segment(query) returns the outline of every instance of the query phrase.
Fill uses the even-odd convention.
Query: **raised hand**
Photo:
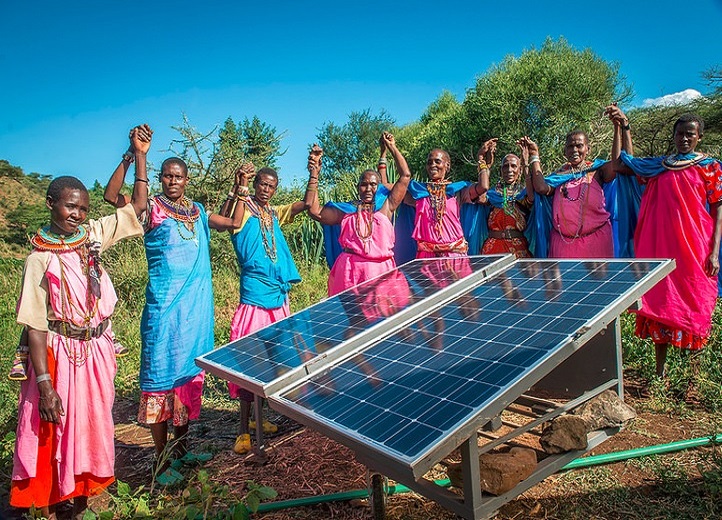
[[[623,126],[628,125],[628,120],[626,116],[623,111],[619,108],[615,102],[611,105],[607,106],[604,111],[604,115],[606,115],[614,125]]]
[[[235,174],[235,184],[238,186],[248,186],[252,181],[255,175],[255,167],[252,162],[242,164],[236,171]]]
[[[521,153],[522,165],[525,166],[529,164],[529,159],[530,155],[528,143],[522,138],[515,143],[520,147]]]
[[[134,152],[138,152],[147,154],[149,150],[152,138],[153,130],[146,124],[135,126],[130,132],[130,138],[131,148]]]
[[[493,164],[494,160],[494,155],[496,151],[497,146],[498,138],[492,138],[483,143],[477,153],[477,159],[479,162],[484,161],[489,167]]]
[[[394,135],[388,132],[383,132],[380,141],[382,144],[382,151],[384,147],[387,149],[391,148],[396,147],[395,139]]]
[[[318,176],[320,172],[322,163],[323,151],[321,147],[318,144],[314,143],[309,153],[307,167],[308,171],[311,176]]]
[[[516,142],[521,147],[526,147],[529,155],[539,155],[539,150],[538,145],[527,136],[524,136]]]

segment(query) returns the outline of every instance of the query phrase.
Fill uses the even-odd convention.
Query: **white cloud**
[[[648,98],[643,101],[643,107],[658,106],[675,106],[684,105],[702,96],[700,92],[694,89],[686,89],[686,90],[679,92],[662,96],[657,98]]]

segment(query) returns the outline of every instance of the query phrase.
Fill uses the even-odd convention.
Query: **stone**
[[[573,415],[561,415],[549,423],[544,429],[540,438],[540,443],[545,452],[549,454],[556,454],[563,453],[574,450],[585,450],[588,445],[588,441],[587,436],[588,430],[586,422],[584,418]]]
[[[479,456],[480,478],[480,483],[482,491],[498,496],[510,490],[533,473],[537,465],[537,458],[536,453],[533,449],[514,447],[507,453],[486,453]],[[450,463],[447,472],[452,485],[459,488],[463,488],[462,469],[461,463]]]
[[[637,416],[636,412],[632,407],[628,405],[612,390],[607,390],[578,407],[572,413],[583,418],[587,424],[588,431],[597,430],[612,427],[619,427]]]

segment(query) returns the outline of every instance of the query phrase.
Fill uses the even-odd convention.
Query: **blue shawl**
[[[240,302],[265,309],[275,309],[283,306],[287,298],[292,284],[300,282],[301,278],[298,272],[289,248],[282,232],[274,211],[273,222],[273,232],[275,240],[277,257],[276,262],[272,262],[265,250],[259,216],[254,215],[250,216],[239,232],[232,234],[231,239],[241,272],[240,277]],[[270,246],[271,238],[267,237]],[[247,206],[246,211],[250,211]]]
[[[191,233],[181,222],[169,217],[158,226],[148,231],[144,237],[149,276],[146,292],[146,301],[141,320],[141,343],[140,389],[145,392],[166,391],[183,385],[195,377],[201,370],[194,362],[195,358],[212,350],[214,345],[214,312],[209,249],[209,234],[208,218],[202,205],[195,203],[201,213],[194,224],[195,237],[189,239]]]

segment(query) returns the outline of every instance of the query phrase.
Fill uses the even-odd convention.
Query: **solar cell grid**
[[[631,266],[630,262],[541,261],[520,261],[439,309],[432,309],[399,331],[371,345],[362,352],[330,368],[322,377],[313,377],[279,396],[280,400],[350,436],[411,463],[478,414],[506,388],[534,368],[569,341],[578,330],[592,321],[659,263],[651,262]],[[336,386],[335,380],[348,382],[348,372],[356,375],[352,385]]]
[[[330,298],[199,358],[198,363],[212,373],[231,378],[240,385],[259,392],[263,386],[277,380],[317,356],[341,344],[372,326],[390,318],[446,287],[503,259],[502,255],[482,257],[464,257],[453,259],[444,258],[411,262],[368,282]],[[425,337],[437,334],[433,328],[415,331]]]

